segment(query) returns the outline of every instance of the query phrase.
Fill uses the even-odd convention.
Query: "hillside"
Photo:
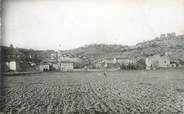
[[[145,57],[157,54],[165,54],[166,52],[169,54],[170,58],[175,60],[184,61],[184,35],[177,35],[177,37],[174,33],[170,33],[166,35],[162,34],[158,37],[152,40],[148,41],[141,42],[135,45],[136,46],[116,45],[98,44],[94,44],[88,45],[81,47],[75,49],[62,51],[62,53],[65,53],[73,55],[77,57],[84,58],[82,59],[86,60],[86,57],[88,62],[92,62],[95,60],[107,57],[108,58],[145,58]],[[14,55],[19,55],[21,60],[26,59],[30,59],[30,55],[31,56],[31,60],[43,60],[49,58],[50,58],[51,53],[52,54],[57,52],[53,50],[36,50],[20,48],[14,48],[10,46],[11,47],[4,47],[3,49],[5,53],[3,54],[6,55],[11,55],[16,54]],[[7,58],[8,61],[11,58]]]
[[[167,34],[167,36],[162,34],[161,36],[156,38],[152,40],[139,43],[134,46],[113,45],[99,44],[88,45],[86,46],[71,50],[65,51],[65,52],[74,54],[75,55],[79,55],[88,57],[91,61],[92,60],[98,59],[106,57],[111,58],[115,57],[132,58],[137,58],[150,56],[156,54],[165,54],[166,52],[169,53],[170,57],[173,59],[180,59],[184,61],[184,35],[180,35],[176,36],[174,33],[174,36],[171,32],[171,34]]]
[[[44,60],[48,58],[50,58],[50,56],[53,52],[54,53],[56,52],[53,50],[35,50],[31,49],[19,48],[15,48],[12,46],[8,47],[4,46],[0,46],[1,51],[1,55],[2,55],[4,61],[16,60],[23,61],[28,61],[26,62],[31,61],[37,63],[38,63],[42,60]]]
[[[104,56],[109,56],[109,54],[117,53],[121,53],[124,50],[130,48],[127,46],[119,45],[115,45],[99,44],[92,44],[90,45],[86,45],[86,46],[71,50],[65,51],[65,53],[72,53],[74,55],[81,56],[85,56],[91,60],[106,57]]]
[[[134,56],[148,56],[156,54],[163,54],[167,52],[170,55],[171,59],[180,59],[184,60],[184,35],[180,35],[178,36],[173,36],[167,37],[169,36],[165,37],[155,38],[155,39],[150,41],[139,43],[136,45],[134,49],[129,51],[130,52],[133,54],[135,54]],[[139,53],[138,55],[137,55],[136,54]]]

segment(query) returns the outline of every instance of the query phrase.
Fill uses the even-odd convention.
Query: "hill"
[[[169,54],[170,58],[174,60],[184,61],[184,35],[177,35],[174,33],[168,33],[167,35],[163,34],[160,35],[160,37],[156,37],[155,39],[148,41],[141,42],[135,45],[136,46],[119,45],[95,44],[87,45],[75,49],[62,51],[62,53],[65,53],[70,54],[74,56],[82,58],[86,61],[86,57],[88,63],[98,59],[107,58],[134,58],[138,59],[157,54],[161,54],[162,55],[166,53]],[[53,50],[36,50],[20,48],[13,48],[13,46],[9,46],[11,47],[2,47],[4,51],[2,52],[5,52],[4,55],[18,55],[21,60],[41,61],[42,60],[49,58],[50,58],[51,53],[52,54],[57,52]],[[8,60],[12,58],[11,57],[9,58],[4,58]]]
[[[160,37],[156,37],[155,39],[149,41],[141,42],[135,45],[136,46],[112,45],[100,44],[86,45],[86,46],[71,50],[65,51],[67,53],[71,53],[75,55],[85,56],[92,60],[98,59],[106,57],[111,58],[117,57],[128,58],[140,58],[149,56],[157,54],[163,54],[167,53],[169,54],[171,59],[182,59],[180,60],[184,61],[184,35],[180,35],[176,36],[175,33],[168,33],[167,35],[161,34]]]
[[[90,60],[99,59],[104,57],[109,56],[109,54],[120,53],[124,50],[129,48],[128,46],[120,45],[115,45],[99,44],[92,44],[90,45],[86,45],[86,46],[71,50],[65,51],[65,53],[72,53],[74,55],[80,56],[84,56],[90,59]]]
[[[140,43],[137,44],[134,48],[135,49],[128,51],[131,52],[134,56],[148,56],[158,54],[163,54],[168,53],[171,59],[180,59],[184,60],[184,35],[179,35],[177,36],[173,35],[169,35],[169,33],[166,37],[162,37],[162,34],[161,36],[149,41],[144,42]],[[134,51],[136,52],[133,52]],[[138,55],[137,54],[138,52]]]

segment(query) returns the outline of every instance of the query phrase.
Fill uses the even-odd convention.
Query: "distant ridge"
[[[176,36],[176,35],[172,33],[168,33],[167,36],[162,34],[161,35],[161,36],[149,41],[146,41],[138,43],[134,46],[120,45],[116,45],[100,44],[96,44],[86,45],[86,46],[70,50],[64,51],[67,53],[72,53],[75,55],[80,55],[88,57],[92,60],[107,57],[111,58],[115,57],[132,58],[145,57],[157,54],[162,54],[169,53],[172,60],[173,59],[180,59],[184,61],[184,35],[180,35]]]
[[[64,54],[69,54],[75,57],[79,57],[86,58],[84,59],[89,61],[87,62],[92,62],[97,59],[108,58],[144,58],[152,55],[159,54],[164,55],[162,54],[168,53],[171,59],[176,60],[184,61],[184,35],[175,35],[175,33],[168,33],[167,35],[163,34],[160,35],[160,37],[156,37],[155,39],[138,43],[136,45],[132,46],[123,45],[111,44],[95,44],[85,45],[85,46],[74,49],[68,50],[62,50],[61,52]],[[14,48],[13,52],[11,51],[11,47],[5,47],[1,46],[1,48],[3,48],[4,55],[12,55],[13,53],[21,55],[21,57],[25,58],[29,58],[30,56],[31,55],[40,61],[49,58],[51,54],[56,53],[56,51],[52,50],[38,50],[19,48]]]

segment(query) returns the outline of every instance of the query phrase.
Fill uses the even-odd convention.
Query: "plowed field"
[[[5,83],[6,96],[4,97],[5,105],[1,107],[3,108],[6,114],[151,114],[183,114],[184,108],[184,70],[158,70],[154,71],[132,71],[112,72],[108,72],[106,77],[104,77],[103,72],[86,72],[56,73],[46,73],[29,75],[17,76],[7,76]]]

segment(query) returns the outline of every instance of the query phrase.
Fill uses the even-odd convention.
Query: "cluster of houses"
[[[66,52],[66,54],[59,51],[50,55],[52,56],[48,59],[41,62],[39,68],[42,71],[73,71],[77,63],[78,64],[84,62],[82,61],[87,61],[85,60],[80,57],[75,56],[71,54],[67,54]]]
[[[39,66],[39,70],[42,71],[72,71],[74,68],[74,63],[70,61],[55,62],[47,61],[43,61],[45,62],[41,62]]]
[[[170,58],[168,53],[164,53],[166,54],[159,54],[146,57],[142,58],[141,59],[145,60],[141,64],[146,67],[141,67],[144,68],[147,70],[151,70],[163,68],[167,68],[176,67],[180,66],[180,65],[179,61],[175,60],[173,60]],[[116,67],[120,67],[122,65],[126,66],[130,65],[134,65],[135,67],[139,67],[138,64],[140,64],[140,59],[140,58],[122,58],[118,57],[120,58],[105,58],[98,60],[95,61],[95,64],[96,68],[101,68],[105,67],[109,68]]]
[[[174,62],[171,61],[167,55],[155,55],[148,57],[145,59],[146,67],[147,71],[148,70],[161,68],[176,67],[179,65],[178,63],[173,61]]]
[[[135,64],[136,62],[137,61],[133,58],[124,58],[118,57],[116,58],[104,58],[94,61],[95,68],[99,68],[97,69],[104,68],[109,68],[116,67],[120,67],[121,64],[125,64],[126,65],[131,64]]]
[[[88,61],[86,57],[80,58],[82,57],[71,55],[73,54],[65,54],[59,51],[58,52],[50,54],[50,58],[45,59],[43,60],[38,64],[31,62],[28,63],[31,69],[35,70],[44,71],[73,71],[76,67],[76,65],[82,63],[86,63],[86,61]],[[137,58],[115,57],[107,57],[105,58],[99,59],[92,62],[90,63],[94,65],[93,69],[94,67],[95,69],[112,68],[117,68],[121,66],[121,65],[125,65],[126,66],[132,64],[130,65],[135,65],[138,63],[138,59]],[[167,53],[163,55],[155,55],[147,57],[144,58],[144,63],[142,63],[146,66],[144,68],[148,70],[156,69],[161,68],[175,67],[179,66],[179,63],[170,59],[168,54]],[[20,63],[15,60],[10,60],[12,61],[6,61],[5,64],[7,71],[22,71],[20,70],[19,69]],[[91,68],[88,65],[84,64],[81,68],[86,69]]]

